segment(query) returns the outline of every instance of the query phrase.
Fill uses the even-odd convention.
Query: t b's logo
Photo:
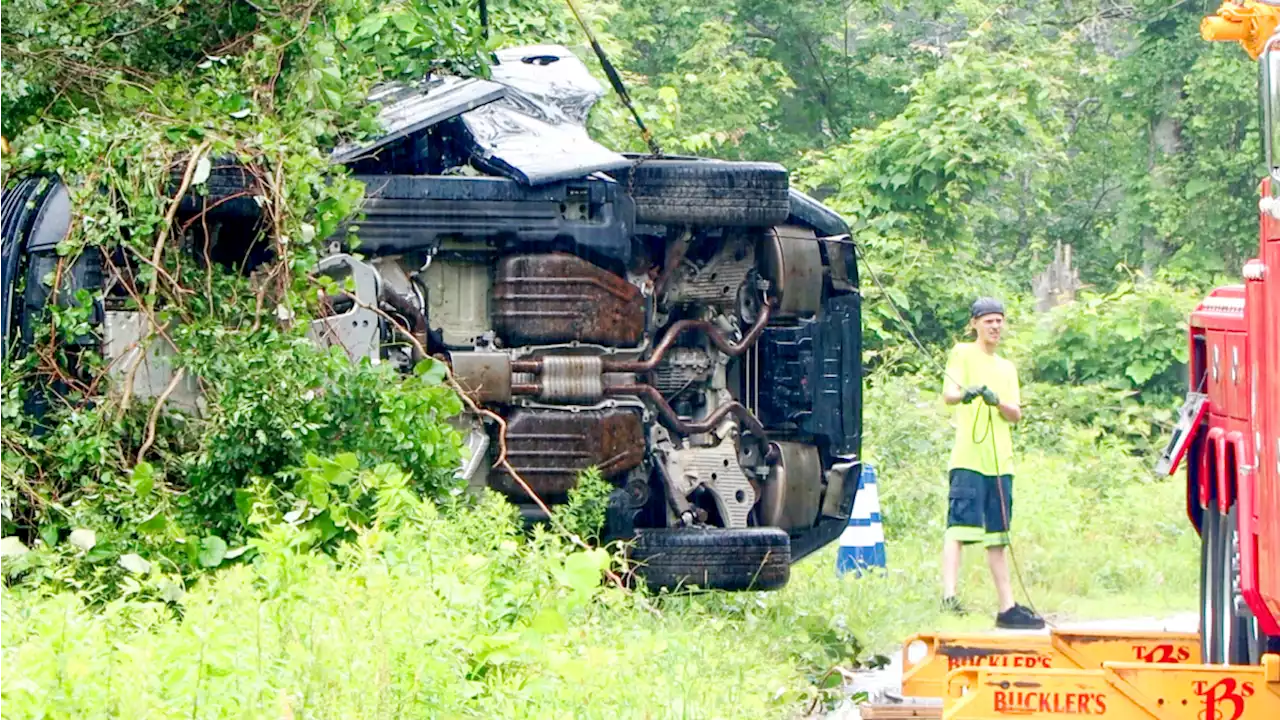
[[[1191,654],[1187,647],[1176,647],[1171,644],[1161,644],[1152,646],[1138,645],[1133,646],[1136,658],[1139,662],[1154,663],[1186,663],[1190,658]]]
[[[1204,699],[1204,709],[1198,714],[1199,720],[1239,720],[1243,717],[1247,699],[1253,696],[1255,692],[1254,684],[1250,682],[1239,683],[1235,678],[1225,678],[1211,684],[1207,681],[1196,681],[1193,687],[1196,694]]]

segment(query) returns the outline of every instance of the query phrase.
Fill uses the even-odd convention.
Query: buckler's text
[[[999,713],[1009,713],[1024,714],[1029,713],[1087,715],[1101,715],[1107,713],[1107,699],[1105,693],[1080,692],[1053,692],[996,690],[994,694],[994,710]]]
[[[1035,655],[998,653],[987,655],[976,655],[965,657],[948,656],[948,671],[960,667],[980,666],[987,667],[1038,668],[1051,668],[1051,658],[1046,655]]]

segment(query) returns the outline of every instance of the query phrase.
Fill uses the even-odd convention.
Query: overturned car
[[[471,399],[505,419],[506,460],[541,499],[551,505],[564,502],[582,470],[595,466],[612,484],[605,534],[635,540],[630,553],[651,585],[770,590],[787,583],[790,564],[834,540],[844,529],[854,497],[861,453],[861,313],[855,258],[841,217],[790,186],[787,170],[776,164],[616,154],[589,139],[585,116],[602,89],[564,47],[500,50],[491,80],[448,78],[382,88],[376,96],[386,133],[373,142],[339,146],[332,155],[366,185],[357,256],[337,235],[317,271],[346,281],[353,297],[311,325],[315,342],[341,346],[351,358],[412,365],[416,359],[386,320],[399,317],[429,355],[445,358]],[[52,295],[44,283],[71,218],[65,187],[28,180],[5,189],[3,200],[3,327],[6,350],[21,340]],[[213,168],[201,197],[184,202],[179,212],[193,215],[206,206],[210,236],[229,247],[252,228],[261,209],[248,196],[254,176],[230,162]],[[495,460],[498,431],[475,417],[467,418],[471,458],[459,471],[473,487],[488,487],[506,496],[531,521],[543,515],[533,497]],[[101,308],[100,336],[80,339],[109,358],[132,351],[147,331],[139,313]],[[109,285],[108,271],[85,255],[62,279],[71,290]],[[134,393],[155,396],[170,385],[162,352],[134,382]]]

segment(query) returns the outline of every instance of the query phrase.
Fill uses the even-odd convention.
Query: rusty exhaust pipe
[[[605,395],[633,395],[647,397],[658,409],[660,414],[669,428],[683,435],[698,434],[709,432],[722,422],[726,416],[732,414],[753,434],[762,438],[766,437],[764,427],[760,422],[746,407],[735,401],[720,406],[708,417],[695,421],[686,420],[680,417],[656,388],[644,383],[609,386],[605,387]]]
[[[690,330],[697,329],[704,331],[715,346],[724,353],[732,357],[739,356],[756,342],[771,318],[772,304],[767,302],[762,308],[756,321],[739,343],[734,343],[728,339],[720,329],[708,321],[688,319],[678,321],[669,328],[648,359],[639,361],[614,360],[604,359],[602,366],[603,372],[643,373],[652,371],[661,361],[680,335]],[[539,358],[512,362],[512,371],[517,373],[536,374],[541,372],[542,362]]]
[[[680,417],[658,390],[651,385],[643,383],[604,386],[604,391],[606,396],[630,395],[644,397],[653,403],[669,428],[683,435],[698,434],[710,432],[727,416],[732,414],[739,419],[749,432],[761,438],[766,437],[766,431],[761,422],[743,405],[735,401],[720,406],[708,417],[696,421],[686,420]],[[511,390],[514,395],[536,396],[542,392],[541,384],[536,383],[511,385]]]

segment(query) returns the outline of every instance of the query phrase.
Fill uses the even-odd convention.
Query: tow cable
[[[612,87],[634,119],[652,155],[659,158],[663,154],[656,140],[646,126],[636,110],[627,90],[622,80],[573,0],[565,0],[575,18],[586,34],[591,46],[601,65]]]

